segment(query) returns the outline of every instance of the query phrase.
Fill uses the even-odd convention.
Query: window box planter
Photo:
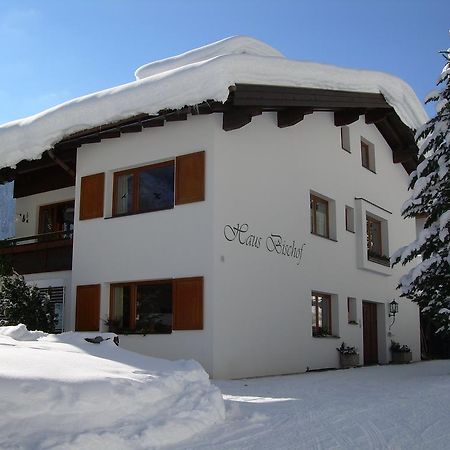
[[[375,263],[388,267],[390,267],[390,258],[386,256],[377,254],[372,252],[368,251],[368,260]]]

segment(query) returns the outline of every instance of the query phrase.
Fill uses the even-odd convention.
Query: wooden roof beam
[[[308,109],[304,108],[297,108],[293,109],[288,109],[282,110],[277,112],[277,124],[279,128],[283,128],[295,125],[296,124],[303,120],[305,115],[313,113],[313,109],[311,108]]]
[[[392,153],[393,157],[393,162],[396,163],[404,163],[408,161],[413,160],[416,155],[416,149],[413,147],[409,147],[407,148],[398,150],[394,150]]]
[[[123,133],[130,133],[141,132],[142,130],[142,125],[139,123],[132,123],[132,124],[120,126],[120,132]]]
[[[390,114],[393,112],[393,108],[381,108],[377,109],[371,109],[366,111],[365,114],[365,123],[368,124],[372,124],[377,123],[383,120]]]
[[[241,128],[251,122],[253,116],[260,115],[262,114],[262,109],[258,108],[242,108],[238,109],[231,109],[223,113],[223,131],[229,131]]]
[[[334,125],[338,127],[348,125],[355,122],[359,119],[360,115],[364,114],[365,111],[360,109],[350,109],[346,110],[340,110],[334,112]]]

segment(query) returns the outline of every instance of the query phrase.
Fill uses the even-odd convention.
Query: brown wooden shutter
[[[99,331],[100,311],[100,284],[96,285],[89,285],[77,286],[76,303],[76,320],[75,331]]]
[[[104,185],[105,173],[99,173],[94,175],[86,176],[81,178],[80,207],[79,219],[83,220],[103,217],[104,189]]]
[[[196,277],[194,278],[183,278],[173,280],[173,330],[203,330],[203,277]]]
[[[183,204],[195,202],[204,201],[205,197],[205,151],[180,156],[176,158],[176,175],[175,198],[175,204]]]

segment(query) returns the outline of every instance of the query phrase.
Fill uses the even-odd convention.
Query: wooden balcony
[[[26,274],[72,270],[72,259],[73,245],[72,234],[64,232],[53,232],[44,234],[4,240],[0,242],[0,257],[10,264],[19,273],[24,275]]]

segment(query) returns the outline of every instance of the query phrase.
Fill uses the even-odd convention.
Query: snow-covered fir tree
[[[418,258],[416,265],[400,279],[399,287],[403,296],[409,298],[418,304],[422,312],[436,325],[438,333],[450,334],[450,50],[441,52],[447,61],[437,83],[438,88],[427,96],[426,102],[436,102],[436,115],[415,133],[419,149],[419,163],[416,171],[411,174],[410,188],[412,192],[411,198],[403,204],[402,213],[404,218],[422,216],[426,217],[424,228],[414,242],[398,250],[391,259],[394,264],[399,263],[405,264]]]

